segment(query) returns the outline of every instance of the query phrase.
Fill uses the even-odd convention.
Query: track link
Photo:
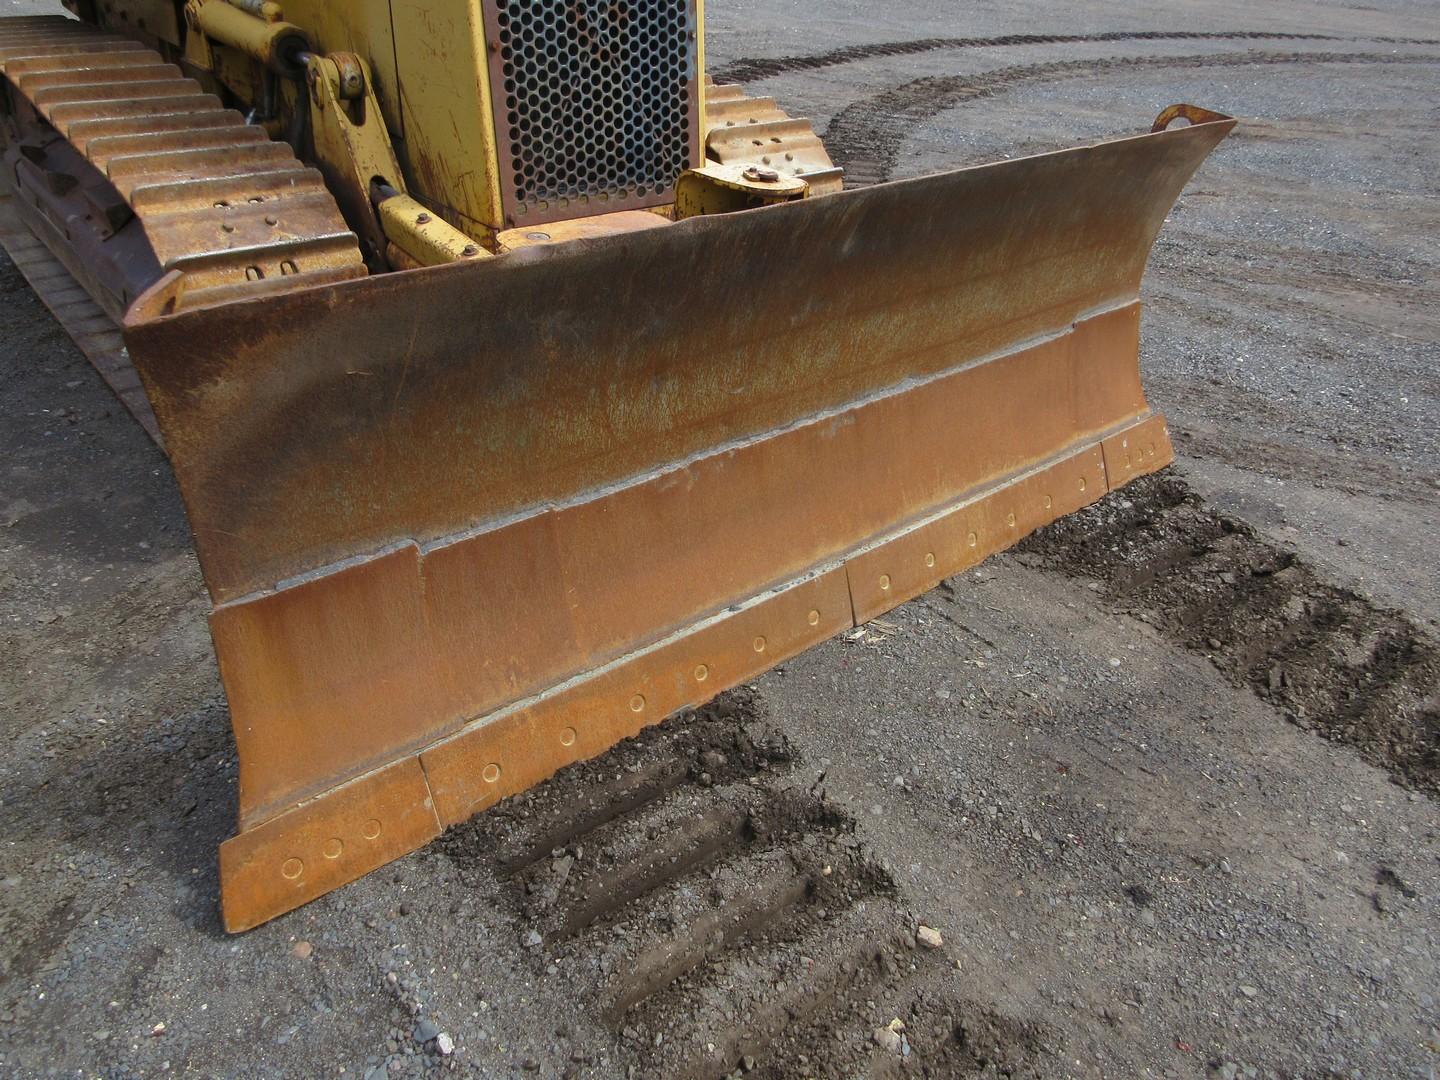
[[[6,124],[5,171],[27,223],[117,322],[140,294],[169,272],[179,273],[171,308],[206,306],[365,275],[357,238],[348,228],[318,171],[301,165],[288,145],[274,141],[150,48],[72,19],[42,16],[0,20],[0,69],[13,113]]]
[[[841,190],[844,170],[834,164],[808,119],[793,118],[779,108],[773,98],[749,98],[738,84],[717,84],[707,76],[704,91],[707,130],[706,145],[708,157],[725,164],[752,164],[803,177],[810,186],[812,194],[829,194]]]

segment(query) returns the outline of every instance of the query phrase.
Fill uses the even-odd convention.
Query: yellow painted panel
[[[313,42],[321,52],[349,51],[362,56],[370,65],[374,87],[386,124],[394,139],[403,139],[402,115],[400,110],[394,41],[392,36],[390,0],[347,0],[343,4],[330,0],[284,0],[282,6],[286,20],[302,27],[312,35]]]
[[[479,0],[414,0],[393,5],[393,23],[405,140],[398,147],[411,193],[453,222],[474,231],[474,221],[494,229],[501,225],[492,107],[485,48],[484,24]]]

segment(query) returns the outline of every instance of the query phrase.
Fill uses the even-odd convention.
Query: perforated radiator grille
[[[489,39],[503,208],[509,225],[522,225],[671,202],[676,177],[699,160],[699,119],[695,0],[484,0]]]

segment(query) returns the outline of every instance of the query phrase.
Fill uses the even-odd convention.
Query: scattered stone
[[[529,948],[537,947],[542,944],[543,939],[539,932],[532,928],[526,934],[523,940],[524,947]]]
[[[943,938],[939,931],[922,924],[918,927],[917,936],[920,944],[927,949],[935,950],[940,948],[943,943]]]
[[[313,947],[311,943],[305,940],[301,940],[296,942],[292,948],[292,952],[294,956],[302,960],[310,958],[313,952]]]
[[[448,1056],[454,1052],[455,1046],[453,1039],[448,1033],[441,1032],[436,1036],[435,1043],[435,1048],[437,1053],[443,1056]]]
[[[903,1053],[903,1047],[901,1035],[887,1027],[876,1029],[873,1034],[873,1040],[880,1047],[898,1056]]]
[[[436,1038],[440,1033],[439,1026],[429,1019],[421,1020],[413,1030],[412,1038],[417,1043],[424,1044]]]
[[[1238,988],[1241,994],[1247,998],[1254,999],[1259,993],[1258,988],[1251,985],[1240,985]]]

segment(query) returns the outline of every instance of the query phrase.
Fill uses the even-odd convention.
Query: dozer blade
[[[1191,109],[1192,126],[632,234],[528,249],[480,262],[378,276],[143,321],[132,317],[124,332],[175,465],[213,602],[212,629],[240,756],[240,832],[221,849],[225,925],[240,931],[321,895],[554,772],[894,606],[1173,456],[1164,424],[1143,397],[1138,370],[1138,291],[1149,248],[1186,179],[1235,122]]]

